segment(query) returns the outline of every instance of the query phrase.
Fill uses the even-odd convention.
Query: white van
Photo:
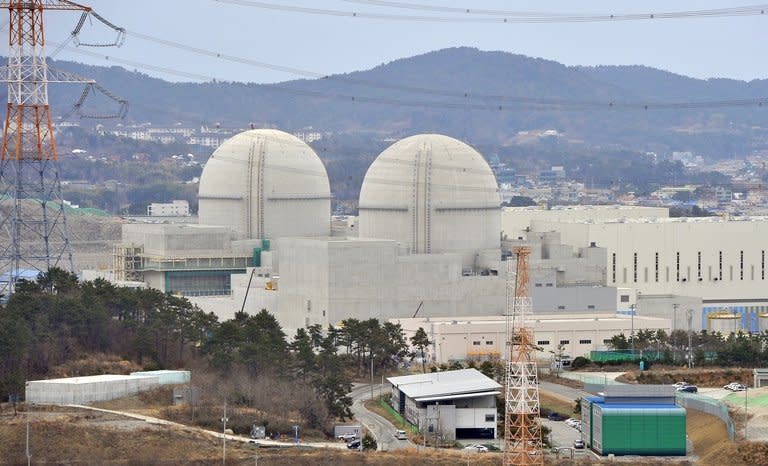
[[[396,430],[394,434],[394,437],[399,440],[407,440],[408,437],[407,436],[406,432],[402,430]]]

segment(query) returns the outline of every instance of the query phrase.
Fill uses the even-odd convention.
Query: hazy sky
[[[212,0],[81,0],[107,19],[130,31],[251,60],[327,74],[341,73],[371,68],[382,63],[447,47],[470,46],[485,50],[499,50],[554,60],[568,65],[641,64],[699,78],[724,77],[747,80],[768,78],[765,44],[768,37],[768,4],[764,16],[649,20],[627,22],[550,24],[504,24],[410,21],[343,17],[279,11]],[[115,59],[129,60],[137,64],[122,66],[173,81],[218,79],[251,82],[276,82],[305,77],[298,74],[274,71],[250,65],[236,64],[150,42],[129,34],[123,48],[87,48],[101,57],[86,56],[63,48],[55,57],[100,65],[118,64]],[[748,1],[709,0],[645,1],[641,2],[584,0],[579,2],[560,0],[401,0],[409,4],[572,14],[605,14],[650,13],[736,7],[756,4]],[[263,4],[411,16],[452,16],[445,13],[371,6],[343,0],[266,0]],[[51,12],[47,14],[48,53],[53,53],[66,38],[79,17],[73,13]],[[185,77],[141,68],[138,63],[177,70],[194,75]],[[103,37],[95,24],[84,29],[83,39]],[[462,14],[461,18],[482,18]],[[104,59],[105,54],[113,58],[111,62]]]

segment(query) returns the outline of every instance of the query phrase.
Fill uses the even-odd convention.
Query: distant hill
[[[127,122],[148,122],[158,125],[180,122],[189,126],[218,123],[227,126],[269,126],[291,131],[310,126],[320,131],[347,132],[371,132],[396,137],[421,132],[440,132],[475,143],[507,145],[520,130],[557,129],[568,141],[581,141],[592,146],[629,148],[639,150],[691,150],[711,155],[741,154],[767,147],[768,107],[695,108],[670,110],[625,109],[595,103],[619,103],[688,102],[768,97],[768,80],[742,81],[723,79],[699,80],[643,66],[568,67],[556,62],[502,52],[482,51],[471,48],[451,48],[393,61],[371,69],[314,80],[297,80],[271,85],[226,82],[196,83],[172,83],[118,67],[102,67],[51,61],[51,65],[93,78],[113,92],[132,102]],[[80,95],[78,86],[58,86],[51,91],[51,103],[55,112],[64,113]],[[553,107],[527,104],[524,99],[542,99],[563,105]]]

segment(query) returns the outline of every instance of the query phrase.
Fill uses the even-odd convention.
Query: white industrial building
[[[94,376],[66,378],[30,381],[26,382],[25,399],[27,403],[60,405],[77,404],[84,404],[115,399],[136,394],[159,386],[159,376],[146,375],[142,376],[126,375],[98,375]]]
[[[157,217],[168,217],[189,216],[191,215],[188,201],[184,200],[175,200],[170,203],[151,203],[147,207],[147,215]]]
[[[539,348],[537,358],[541,360],[550,360],[562,349],[562,354],[574,358],[580,356],[589,357],[590,351],[605,350],[611,337],[623,333],[626,337],[640,330],[662,330],[669,333],[671,328],[670,319],[641,316],[634,317],[603,313],[571,315],[537,314],[526,319],[526,327],[533,330],[534,341]],[[482,360],[504,357],[506,330],[506,320],[498,317],[463,317],[459,318],[408,318],[391,320],[401,325],[407,338],[412,337],[419,328],[423,328],[432,344],[425,357],[429,363],[449,363],[453,361]]]
[[[311,324],[336,325],[345,318],[389,320],[412,317],[477,317],[500,318],[505,311],[506,266],[514,245],[531,245],[531,289],[535,314],[558,314],[552,324],[570,328],[567,318],[587,314],[630,314],[671,319],[673,328],[687,328],[688,309],[693,313],[692,329],[707,328],[707,316],[714,311],[743,311],[742,327],[751,329],[768,302],[764,293],[766,220],[669,219],[667,209],[615,206],[542,209],[501,208],[497,181],[481,154],[466,144],[446,136],[431,134],[408,137],[385,149],[368,169],[361,188],[358,216],[330,221],[330,184],[321,160],[308,145],[291,135],[275,130],[253,130],[238,134],[220,146],[205,165],[200,184],[200,225],[124,224],[122,244],[115,249],[115,278],[122,281],[142,281],[160,290],[187,296],[202,308],[226,319],[242,308],[252,314],[263,308],[274,314],[288,333]]]
[[[406,420],[420,429],[423,435],[438,439],[442,442],[455,440],[457,438],[496,438],[496,398],[500,393],[501,385],[474,369],[428,373],[386,378],[387,382],[391,385],[391,394],[390,403]]]
[[[768,295],[765,291],[766,283],[766,250],[768,246],[768,217],[726,218],[715,217],[695,218],[663,218],[573,219],[559,220],[540,215],[530,221],[528,236],[547,232],[558,232],[562,243],[576,247],[595,246],[606,250],[605,263],[606,277],[602,284],[618,288],[626,297],[624,309],[634,308],[638,314],[661,315],[672,317],[677,322],[676,328],[687,328],[686,313],[690,308],[694,314],[692,325],[695,330],[710,328],[709,315],[716,319],[724,311],[737,314],[741,320],[737,327],[749,331],[758,331],[760,314],[768,311]],[[512,211],[505,211],[504,215],[512,215]]]

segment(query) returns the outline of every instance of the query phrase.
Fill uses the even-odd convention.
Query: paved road
[[[585,397],[586,396],[591,396],[588,392],[563,385],[558,384],[549,382],[540,381],[539,386],[539,390],[562,396],[575,401],[576,399]]]
[[[263,446],[282,447],[290,447],[295,445],[294,443],[269,440],[253,440],[247,437],[230,434],[226,434],[197,427],[174,422],[159,418],[130,412],[110,410],[84,405],[65,405],[70,407],[118,415],[144,421],[149,423],[168,426],[186,430],[192,430],[203,433],[210,436],[238,442],[255,444]],[[301,442],[297,445],[306,447],[323,448],[346,449],[346,444],[335,442]]]
[[[370,431],[376,440],[380,451],[388,451],[416,447],[408,440],[399,440],[394,437],[396,428],[387,420],[381,416],[366,409],[362,403],[371,398],[371,386],[368,384],[355,384],[350,394],[353,400],[353,404],[351,409],[356,419],[366,428]],[[382,387],[378,384],[373,387],[374,396],[378,395]]]

